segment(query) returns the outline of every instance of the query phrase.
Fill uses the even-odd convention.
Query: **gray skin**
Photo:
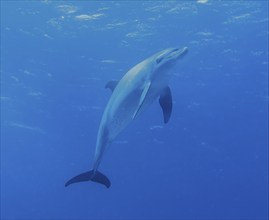
[[[127,125],[149,105],[160,96],[162,92],[167,86],[172,75],[170,69],[182,58],[187,54],[188,49],[185,47],[181,49],[173,48],[169,48],[159,52],[148,58],[136,65],[127,72],[119,82],[115,88],[110,98],[104,111],[98,132],[93,167],[93,171],[96,172],[100,164],[104,152],[106,148]]]
[[[146,59],[129,70],[117,84],[112,82],[105,86],[114,90],[110,99],[104,111],[100,125],[97,137],[96,149],[94,158],[93,169],[75,176],[66,182],[65,186],[75,183],[87,181],[93,181],[105,185],[108,189],[111,184],[110,180],[102,173],[98,169],[104,152],[106,148],[127,125],[142,112],[143,112],[146,107],[159,97],[159,102],[163,110],[164,118],[164,122],[167,123],[170,117],[172,109],[172,100],[171,91],[168,85],[171,74],[170,69],[182,58],[186,55],[188,49],[185,47],[181,49],[173,48],[166,49]]]

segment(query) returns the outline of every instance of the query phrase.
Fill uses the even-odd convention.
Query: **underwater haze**
[[[268,36],[268,0],[243,1],[223,0],[157,1],[11,1],[1,1],[1,219],[195,219],[268,219]],[[159,51],[173,47],[179,48],[188,47],[188,55],[173,68],[170,83],[173,99],[173,111],[169,122],[164,125],[162,111],[157,100],[129,125],[106,150],[99,169],[112,181],[110,189],[91,181],[79,183],[65,187],[66,181],[78,174],[92,169],[97,133],[102,114],[112,92],[105,88],[107,81],[120,79],[130,68]]]

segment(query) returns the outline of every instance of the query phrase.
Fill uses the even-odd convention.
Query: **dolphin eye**
[[[156,59],[156,63],[159,64],[163,59],[163,57],[160,57]]]

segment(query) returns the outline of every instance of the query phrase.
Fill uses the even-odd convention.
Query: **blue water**
[[[268,219],[268,9],[268,1],[221,1],[215,0],[179,1],[47,1],[1,1],[1,219]],[[161,110],[157,101],[120,134],[104,155],[100,168],[113,182],[110,188],[91,182],[78,183],[65,188],[64,183],[73,176],[90,169],[93,161],[97,132],[103,110],[110,96],[110,91],[104,89],[106,82],[112,79],[120,79],[131,67],[160,50],[170,47],[189,47],[189,53],[173,70],[170,86],[173,93],[174,108],[169,124],[164,125]]]

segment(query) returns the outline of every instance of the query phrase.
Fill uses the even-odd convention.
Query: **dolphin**
[[[98,170],[102,157],[106,148],[126,126],[140,114],[143,112],[146,107],[159,97],[159,102],[163,112],[164,123],[168,122],[170,118],[172,110],[172,98],[171,91],[168,85],[171,74],[172,76],[170,69],[182,58],[188,53],[188,47],[183,47],[182,49],[174,48],[169,48],[161,51],[155,54],[134,66],[124,75],[120,81],[111,81],[106,84],[106,88],[112,89],[112,94],[106,106],[100,123],[97,138],[93,166],[92,170],[78,175],[66,182],[65,186],[78,182],[86,181],[90,180],[105,185],[108,189],[111,184],[108,178]]]

